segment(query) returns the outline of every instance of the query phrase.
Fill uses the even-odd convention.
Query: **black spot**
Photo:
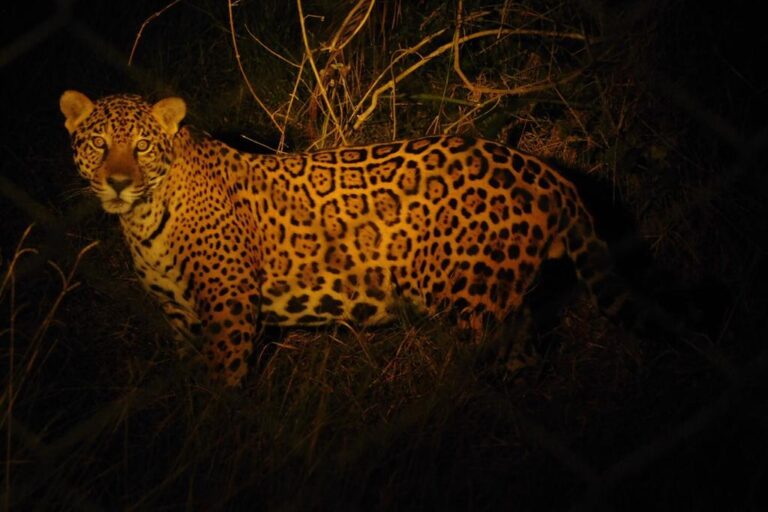
[[[342,305],[342,301],[336,299],[327,294],[322,296],[321,300],[319,305],[314,308],[315,312],[319,314],[328,313],[335,317],[340,317],[343,313]]]
[[[590,256],[587,252],[586,252],[579,254],[576,258],[575,262],[574,262],[577,267],[580,268],[587,266],[589,262]]]
[[[218,334],[221,332],[222,328],[221,324],[218,322],[211,322],[208,326],[209,331],[213,334]]]
[[[447,146],[450,144],[452,145],[448,148],[450,152],[454,154],[458,153],[462,153],[469,149],[472,146],[473,142],[471,139],[467,139],[459,137],[451,137],[453,138],[443,140],[443,147]]]
[[[481,179],[487,174],[489,166],[488,161],[478,149],[475,149],[472,153],[472,155],[467,158],[466,165],[473,168],[473,172],[468,173],[471,180]],[[476,159],[477,165],[475,166],[471,165],[475,162]]]
[[[537,162],[533,160],[528,160],[527,164],[529,169],[533,172],[537,174],[541,172],[541,167],[538,162]]]
[[[435,204],[448,195],[448,188],[444,180],[441,176],[433,176],[428,178],[426,182],[425,197],[430,201]]]
[[[413,195],[417,193],[419,189],[419,184],[421,183],[420,170],[417,166],[410,170],[409,173],[402,173],[398,179],[397,183],[399,188],[407,195]],[[410,160],[409,165],[410,168],[410,164],[414,164],[416,163]]]
[[[454,301],[453,306],[455,308],[460,311],[466,309],[469,305],[469,303],[465,298],[461,297]]]
[[[515,183],[516,179],[513,173],[509,169],[505,168],[494,168],[492,172],[492,176],[489,182],[492,187],[497,188],[501,187],[507,189],[511,187]]]
[[[591,285],[591,289],[597,298],[598,306],[603,310],[607,309],[614,304],[619,297],[623,296],[624,290],[620,283],[613,279],[601,279]]]
[[[365,292],[366,296],[379,300],[383,300],[386,296],[385,292],[380,289],[376,288],[368,288]]]
[[[327,321],[325,317],[317,316],[307,314],[309,315],[304,315],[296,319],[296,322],[302,324],[311,324],[324,323]]]
[[[502,281],[514,282],[515,278],[515,273],[514,269],[510,268],[500,268],[497,272],[497,278]]]
[[[365,161],[367,157],[367,151],[363,149],[349,149],[347,150],[343,150],[340,152],[341,156],[341,160],[346,163],[353,163]]]
[[[483,262],[476,262],[473,268],[474,275],[481,275],[490,276],[494,273],[491,268]]]
[[[529,184],[533,184],[535,182],[536,178],[535,174],[526,169],[523,173],[522,177],[524,182]]]
[[[519,258],[520,254],[520,250],[519,246],[515,245],[510,245],[507,249],[507,255],[509,259],[515,260]]]
[[[520,187],[516,187],[512,189],[512,195],[511,193],[513,199],[519,197],[523,199],[524,203],[529,203],[533,201],[533,196],[529,190]]]
[[[513,169],[519,172],[522,170],[525,163],[524,160],[519,154],[516,153],[513,155],[512,162]]]
[[[286,311],[290,313],[298,313],[303,311],[307,308],[306,304],[309,300],[309,296],[305,293],[304,295],[291,297],[288,302],[286,307]]]
[[[547,229],[549,230],[553,228],[558,222],[558,217],[554,214],[549,214],[547,218]]]
[[[513,224],[512,227],[512,233],[519,233],[523,235],[523,236],[527,236],[529,231],[529,226],[528,222],[524,221],[522,222]]]
[[[227,301],[227,305],[229,306],[231,314],[236,316],[241,314],[243,311],[243,306],[241,302],[234,300],[231,299]]]
[[[368,303],[362,302],[358,302],[352,309],[351,313],[354,320],[360,323],[363,323],[372,316],[376,314],[377,310],[376,306]]]
[[[435,139],[427,138],[421,138],[408,141],[405,146],[405,151],[412,154],[417,154],[421,153],[431,146]]]
[[[487,284],[483,282],[479,282],[475,283],[472,283],[469,288],[469,294],[473,296],[482,295],[486,294],[487,288]]]
[[[467,284],[467,278],[464,276],[462,276],[454,283],[451,289],[451,294],[455,294],[459,292],[465,288]]]
[[[274,297],[279,297],[290,290],[290,286],[286,282],[281,280],[277,282],[266,290],[268,294]]]
[[[446,156],[442,151],[436,150],[432,150],[426,155],[421,159],[425,165],[429,170],[437,168],[441,168],[445,165],[446,161]],[[436,159],[436,163],[431,163],[435,157]]]
[[[261,319],[265,324],[281,324],[287,321],[289,317],[282,315],[278,314],[272,311],[269,311],[264,313]]]
[[[569,252],[574,252],[579,250],[583,245],[584,241],[580,235],[580,234],[574,231],[570,231],[567,236],[568,248]]]
[[[372,156],[376,158],[380,158],[386,156],[399,150],[400,148],[400,144],[384,144],[380,145],[372,147]]]

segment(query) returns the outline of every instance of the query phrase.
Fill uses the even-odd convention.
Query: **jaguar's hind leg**
[[[534,322],[530,307],[521,307],[510,314],[489,333],[486,350],[489,358],[494,360],[496,365],[504,368],[508,374],[515,375],[524,369],[536,366],[539,361],[539,355],[536,349]]]

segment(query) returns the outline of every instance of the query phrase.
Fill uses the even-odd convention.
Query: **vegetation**
[[[753,28],[738,2],[704,13],[696,2],[638,1],[625,2],[368,0],[103,2],[59,1],[48,11],[8,17],[0,61],[4,98],[14,98],[4,119],[0,184],[0,420],[0,510],[479,509],[663,509],[760,508],[766,497],[766,281],[764,80],[755,72],[758,56],[745,46]],[[134,91],[155,99],[172,93],[188,100],[189,121],[242,150],[292,151],[437,133],[461,133],[499,140],[549,159],[568,171],[583,191],[625,274],[635,287],[698,333],[683,341],[625,332],[602,317],[581,293],[568,265],[551,264],[531,295],[538,363],[517,373],[508,373],[475,347],[457,340],[449,322],[415,315],[404,304],[400,322],[377,330],[347,324],[313,331],[266,329],[256,371],[241,390],[220,390],[178,359],[166,322],[139,287],[114,219],[100,212],[74,171],[56,101],[66,87],[92,95]]]

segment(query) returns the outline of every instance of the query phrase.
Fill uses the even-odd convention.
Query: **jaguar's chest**
[[[136,211],[134,217],[121,217],[121,225],[132,255],[135,270],[144,287],[164,305],[170,302],[194,312],[194,302],[185,269],[183,252],[179,246],[179,231],[184,228],[170,208],[163,208],[154,217],[150,211]],[[139,222],[146,222],[144,229],[139,230],[137,226]]]

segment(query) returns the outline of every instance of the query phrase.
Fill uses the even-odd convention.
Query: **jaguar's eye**
[[[145,152],[149,150],[150,146],[150,144],[149,140],[145,139],[141,139],[137,142],[135,147],[137,151],[141,152]]]
[[[93,136],[91,139],[91,143],[94,147],[98,149],[102,149],[106,148],[107,144],[105,139],[103,137],[99,136]]]

